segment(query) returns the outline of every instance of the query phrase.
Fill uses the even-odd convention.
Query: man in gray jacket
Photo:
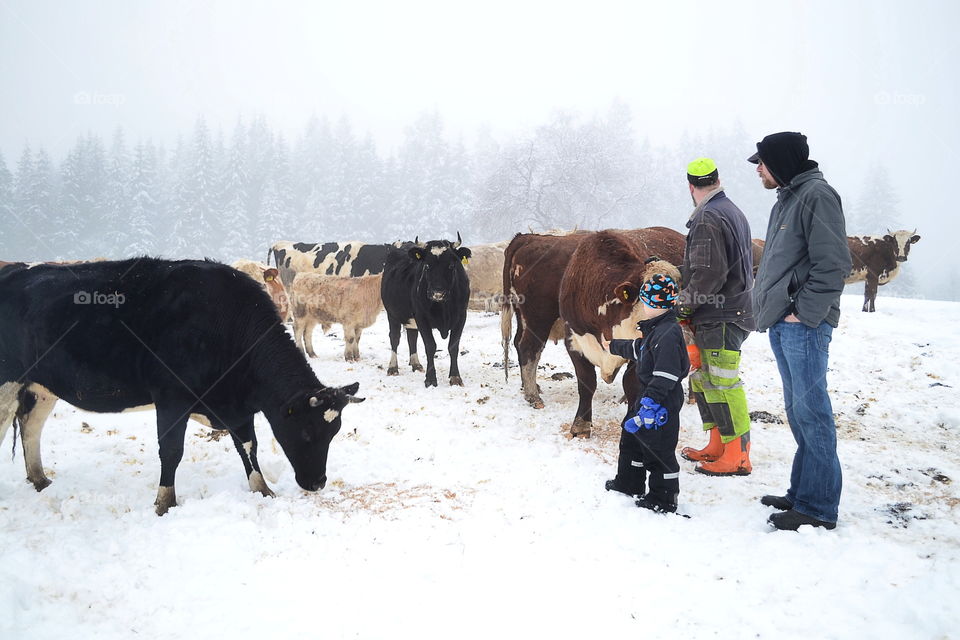
[[[721,188],[717,165],[710,158],[698,158],[687,166],[687,180],[695,208],[687,224],[689,230],[681,272],[683,279],[680,315],[691,323],[702,366],[691,377],[691,386],[710,442],[702,449],[684,447],[680,454],[686,459],[699,462],[695,470],[706,475],[723,476],[750,475],[752,468],[750,461],[750,421],[745,392],[739,374],[742,343],[755,328],[752,306],[753,275],[751,233],[746,217]]]
[[[843,279],[852,270],[840,197],[825,180],[816,162],[810,160],[806,137],[799,133],[783,132],[767,136],[757,144],[757,152],[747,160],[755,164],[764,188],[777,190],[777,200],[771,211],[764,252],[755,281],[754,308],[758,331],[767,331],[782,379],[786,413],[797,445],[788,490],[785,496],[763,496],[761,502],[782,512],[771,514],[769,521],[776,529],[794,530],[805,524],[832,529],[836,526],[842,481],[831,402],[827,391],[826,376],[832,330],[838,326]]]

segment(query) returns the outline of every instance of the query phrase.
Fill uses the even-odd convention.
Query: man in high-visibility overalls
[[[699,462],[695,470],[711,476],[750,475],[750,421],[745,392],[739,374],[740,348],[747,335],[756,328],[752,310],[753,270],[750,226],[744,214],[723,192],[714,160],[699,157],[687,166],[687,179],[695,208],[689,219],[684,262],[681,268],[683,287],[680,298],[680,317],[689,319],[700,354],[701,366],[691,377],[691,384],[705,430],[710,434],[709,442],[703,449],[683,448],[680,454],[686,459]]]

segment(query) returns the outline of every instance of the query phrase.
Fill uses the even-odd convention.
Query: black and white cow
[[[111,413],[154,404],[156,410],[161,470],[155,511],[161,516],[176,503],[174,477],[183,453],[186,422],[192,412],[206,417],[214,428],[229,430],[244,466],[251,490],[273,496],[260,474],[253,415],[263,411],[302,488],[313,492],[325,486],[329,444],[341,426],[341,412],[347,403],[356,401],[357,383],[338,388],[322,385],[282,325],[268,294],[250,278],[225,265],[208,261],[171,261],[142,258],[131,260],[70,265],[8,266],[0,270],[0,441],[14,416],[20,426],[28,477],[38,491],[48,485],[40,460],[40,430],[57,397],[87,411]]]
[[[895,232],[888,229],[885,236],[853,236],[847,238],[853,268],[852,272],[845,280],[845,285],[865,281],[863,312],[874,312],[878,286],[885,285],[897,277],[902,263],[907,261],[911,245],[921,240],[915,231],[900,230]]]
[[[397,351],[401,326],[406,327],[411,366],[414,371],[422,370],[416,356],[417,332],[422,337],[427,359],[425,386],[437,386],[435,363],[436,342],[432,333],[435,328],[443,339],[448,339],[448,350],[450,357],[449,384],[462,386],[458,365],[459,345],[466,318],[470,292],[469,280],[462,262],[471,256],[470,248],[462,247],[459,232],[456,243],[444,240],[408,243],[392,247],[388,253],[381,285],[381,298],[387,313],[392,354],[387,375],[398,375]]]
[[[293,279],[297,273],[317,272],[322,274],[355,277],[382,273],[390,244],[369,244],[355,242],[298,243],[281,241],[273,244],[268,253],[267,262],[269,266],[271,254],[280,272],[282,282],[287,289],[292,285]]]

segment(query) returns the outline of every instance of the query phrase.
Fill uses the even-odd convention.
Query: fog
[[[579,124],[606,118],[617,105],[629,109],[629,137],[656,150],[656,164],[635,167],[649,183],[676,184],[676,194],[662,201],[669,211],[636,211],[637,222],[664,222],[679,228],[690,207],[683,176],[686,162],[699,154],[721,159],[720,176],[738,177],[727,193],[747,211],[758,237],[774,196],[750,180],[752,143],[775,130],[803,131],[827,178],[862,221],[894,199],[898,221],[922,235],[903,271],[910,279],[890,289],[903,296],[960,299],[960,263],[954,245],[960,229],[948,191],[953,182],[960,140],[956,116],[960,102],[956,64],[960,43],[955,33],[960,6],[952,2],[735,2],[723,3],[555,2],[349,2],[5,2],[0,3],[0,153],[12,175],[25,147],[48,154],[53,169],[60,171],[78,136],[98,135],[106,144],[120,127],[129,146],[148,140],[172,153],[179,139],[189,141],[202,117],[214,141],[220,131],[228,143],[239,119],[247,126],[259,117],[295,148],[312,117],[346,123],[359,142],[369,135],[380,161],[402,160],[413,129],[428,113],[440,121],[450,148],[462,146],[468,156],[492,139],[501,150],[568,114]],[[0,232],[12,239],[38,220],[12,206],[0,213]],[[310,229],[292,240],[341,240],[336,229]],[[89,221],[58,218],[55,205],[42,224],[53,227]],[[697,142],[727,141],[737,148],[697,148]],[[280,238],[263,237],[251,245],[258,247]],[[42,237],[52,227],[27,230]],[[609,221],[630,221],[624,212]]]

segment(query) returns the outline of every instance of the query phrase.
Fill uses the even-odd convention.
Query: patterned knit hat
[[[653,308],[664,309],[672,308],[676,303],[678,296],[678,288],[675,282],[669,275],[658,273],[652,276],[647,282],[645,282],[639,293],[639,298],[647,305]]]

